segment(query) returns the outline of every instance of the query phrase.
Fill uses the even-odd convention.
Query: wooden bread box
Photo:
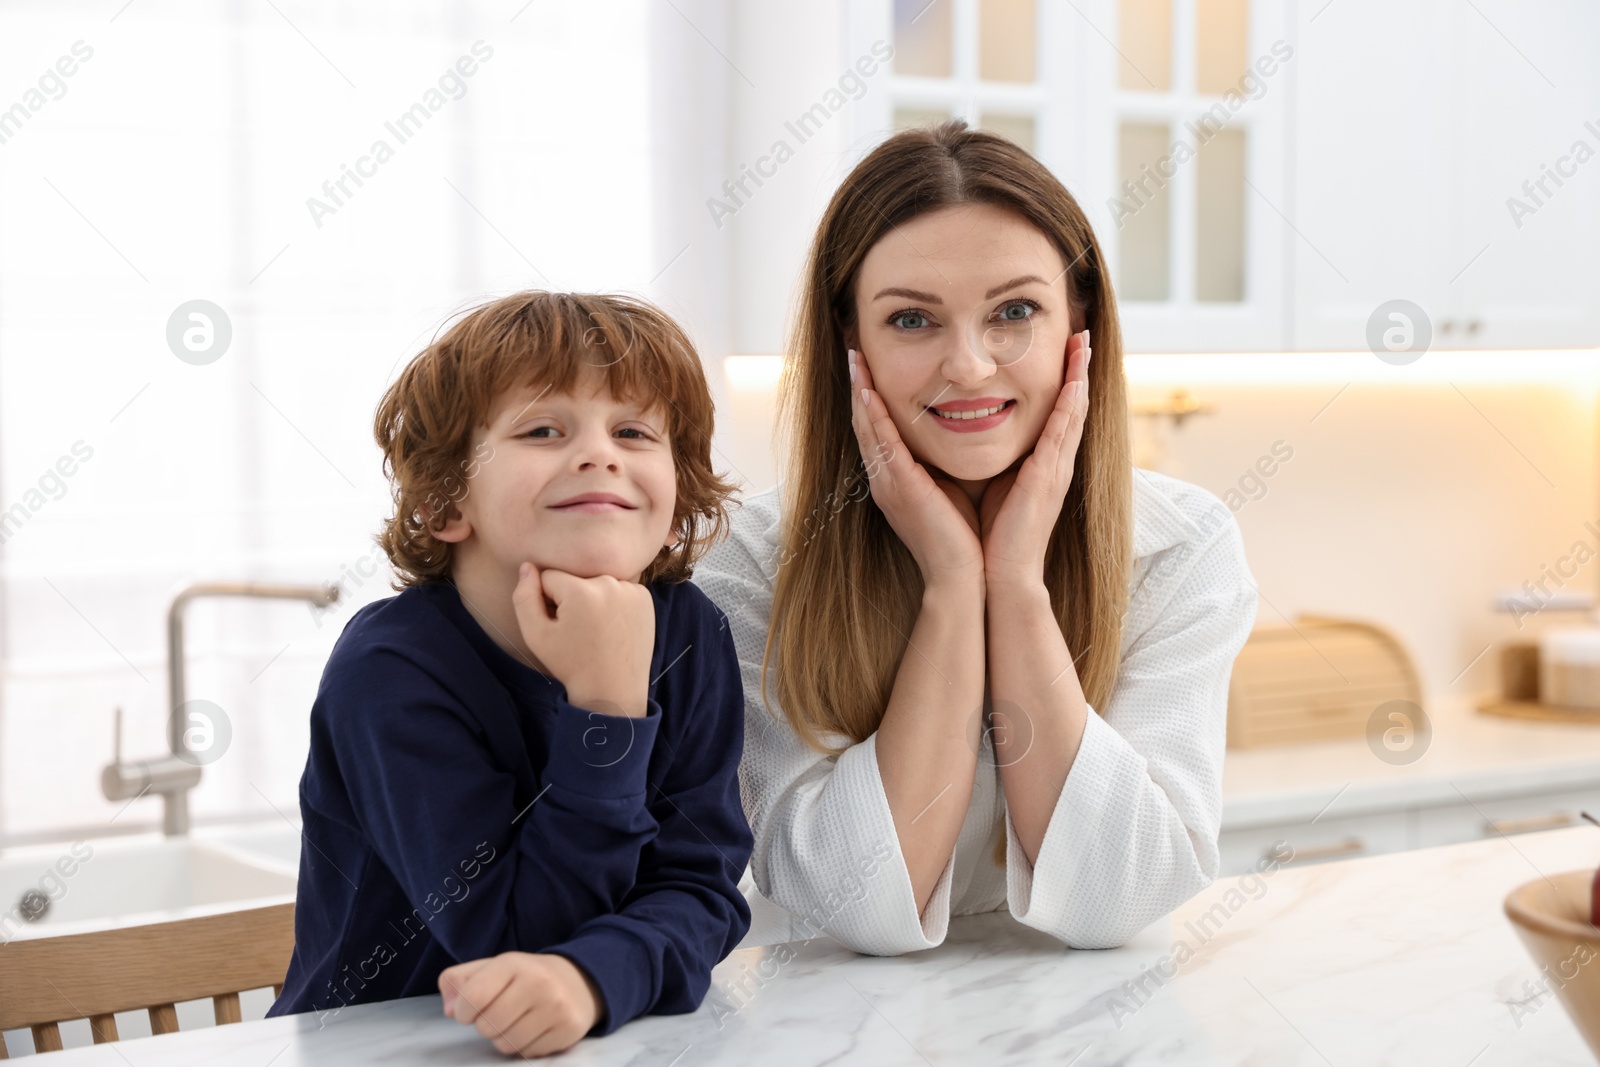
[[[1258,627],[1251,634],[1235,660],[1229,684],[1227,745],[1237,749],[1364,737],[1371,714],[1384,702],[1400,698],[1421,705],[1422,696],[1418,675],[1408,654],[1392,634],[1376,625],[1355,620],[1301,614],[1290,625]]]

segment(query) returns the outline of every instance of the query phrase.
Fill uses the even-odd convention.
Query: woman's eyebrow
[[[942,300],[937,295],[911,289],[895,287],[890,287],[879,291],[873,298],[874,301],[887,296],[897,296],[925,302],[931,304],[942,304]]]
[[[941,298],[934,294],[901,287],[889,287],[879,291],[872,299],[876,300],[889,296],[895,296],[912,299],[932,304],[942,304]],[[1035,274],[1028,274],[1017,277],[989,290],[985,295],[985,299],[992,299],[1003,293],[1028,283],[1049,284],[1041,277]]]
[[[992,299],[1007,291],[1028,283],[1048,284],[1039,275],[1030,274],[1017,277],[988,291],[984,299]]]

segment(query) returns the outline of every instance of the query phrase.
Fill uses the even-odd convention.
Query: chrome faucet
[[[244,597],[305,600],[319,607],[328,607],[340,598],[338,586],[276,585],[253,583],[196,583],[177,593],[168,610],[168,736],[170,755],[151,760],[124,762],[121,755],[121,708],[116,712],[113,761],[102,772],[102,791],[107,800],[131,800],[152,791],[164,798],[163,832],[170,837],[189,833],[188,791],[199,784],[203,769],[188,748],[185,724],[178,711],[185,703],[184,612],[190,601],[202,597]]]

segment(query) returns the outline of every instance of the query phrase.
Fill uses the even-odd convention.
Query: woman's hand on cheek
[[[1046,552],[1074,473],[1076,456],[1088,412],[1087,370],[1091,356],[1089,330],[1084,330],[1068,339],[1066,379],[1033,450],[1017,464],[988,482],[980,510],[986,582],[1041,584]]]
[[[982,578],[984,559],[974,510],[959,487],[942,479],[937,480],[909,453],[881,397],[875,392],[870,371],[862,354],[853,349],[848,353],[851,369],[851,408],[852,424],[868,474],[872,498],[915,559],[928,586],[945,580],[974,581]],[[956,504],[959,497],[967,515]]]
[[[982,526],[980,517],[965,489],[942,474],[934,474],[933,478],[936,486],[944,493],[956,510],[971,529],[974,535],[981,538]]]

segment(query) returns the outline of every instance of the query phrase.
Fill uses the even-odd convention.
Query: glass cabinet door
[[[1119,0],[1117,27],[1117,198],[1118,290],[1124,299],[1165,303],[1242,303],[1247,297],[1245,197],[1250,129],[1244,105],[1265,83],[1248,59],[1250,0]]]
[[[934,124],[955,117],[1008,138],[1032,152],[1038,149],[1038,114],[1046,99],[1037,79],[1040,45],[1037,0],[893,0],[893,16],[895,84],[891,126],[895,129]]]
[[[1007,137],[1031,151],[1060,177],[1091,218],[1113,277],[1129,350],[1272,350],[1286,346],[1284,283],[1286,178],[1283,119],[1289,95],[1283,6],[1248,0],[1076,0],[1068,5],[1025,0],[880,0],[860,24],[890,35],[895,49],[888,101],[864,107],[884,132],[958,117]],[[869,0],[853,0],[858,12],[873,7]]]

